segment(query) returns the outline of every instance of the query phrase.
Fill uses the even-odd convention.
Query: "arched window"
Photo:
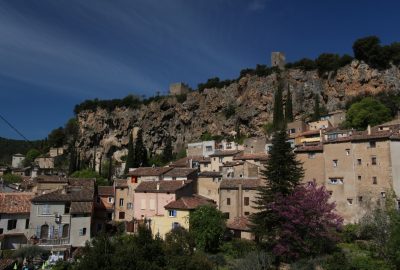
[[[49,235],[49,226],[46,224],[41,226],[40,237],[42,239],[47,239]]]
[[[69,233],[69,224],[65,224],[62,229],[62,238],[64,238],[68,237]]]

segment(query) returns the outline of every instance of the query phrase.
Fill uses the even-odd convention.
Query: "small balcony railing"
[[[69,245],[70,241],[69,237],[67,237],[65,238],[46,239],[39,239],[39,240],[38,244],[42,246],[48,246],[65,245]]]

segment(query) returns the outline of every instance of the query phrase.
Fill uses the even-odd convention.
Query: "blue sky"
[[[29,139],[44,138],[52,129],[63,125],[73,114],[74,105],[86,99],[99,98],[119,98],[131,94],[151,96],[157,91],[165,94],[171,82],[184,81],[193,87],[213,76],[225,79],[237,77],[241,69],[259,64],[270,64],[270,51],[284,51],[289,62],[305,57],[314,58],[323,52],[352,53],[351,46],[355,39],[369,35],[378,35],[384,44],[400,40],[400,15],[400,1],[344,0],[193,0],[84,0],[44,0],[38,1],[0,0],[0,113],[18,128]],[[0,137],[19,138],[17,134],[0,121]]]

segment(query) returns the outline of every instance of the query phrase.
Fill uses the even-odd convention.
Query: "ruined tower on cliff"
[[[271,55],[271,66],[274,67],[278,67],[282,70],[284,69],[285,65],[285,54],[281,52],[272,52]]]

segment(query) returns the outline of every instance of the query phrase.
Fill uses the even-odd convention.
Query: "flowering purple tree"
[[[292,194],[285,196],[278,195],[275,201],[270,205],[272,210],[276,215],[278,219],[275,242],[273,245],[273,253],[277,256],[286,261],[292,261],[300,258],[323,254],[327,252],[334,247],[338,239],[336,233],[343,223],[343,219],[335,213],[335,203],[328,202],[330,196],[324,186],[318,187],[315,182],[304,185],[300,185],[295,188]]]

